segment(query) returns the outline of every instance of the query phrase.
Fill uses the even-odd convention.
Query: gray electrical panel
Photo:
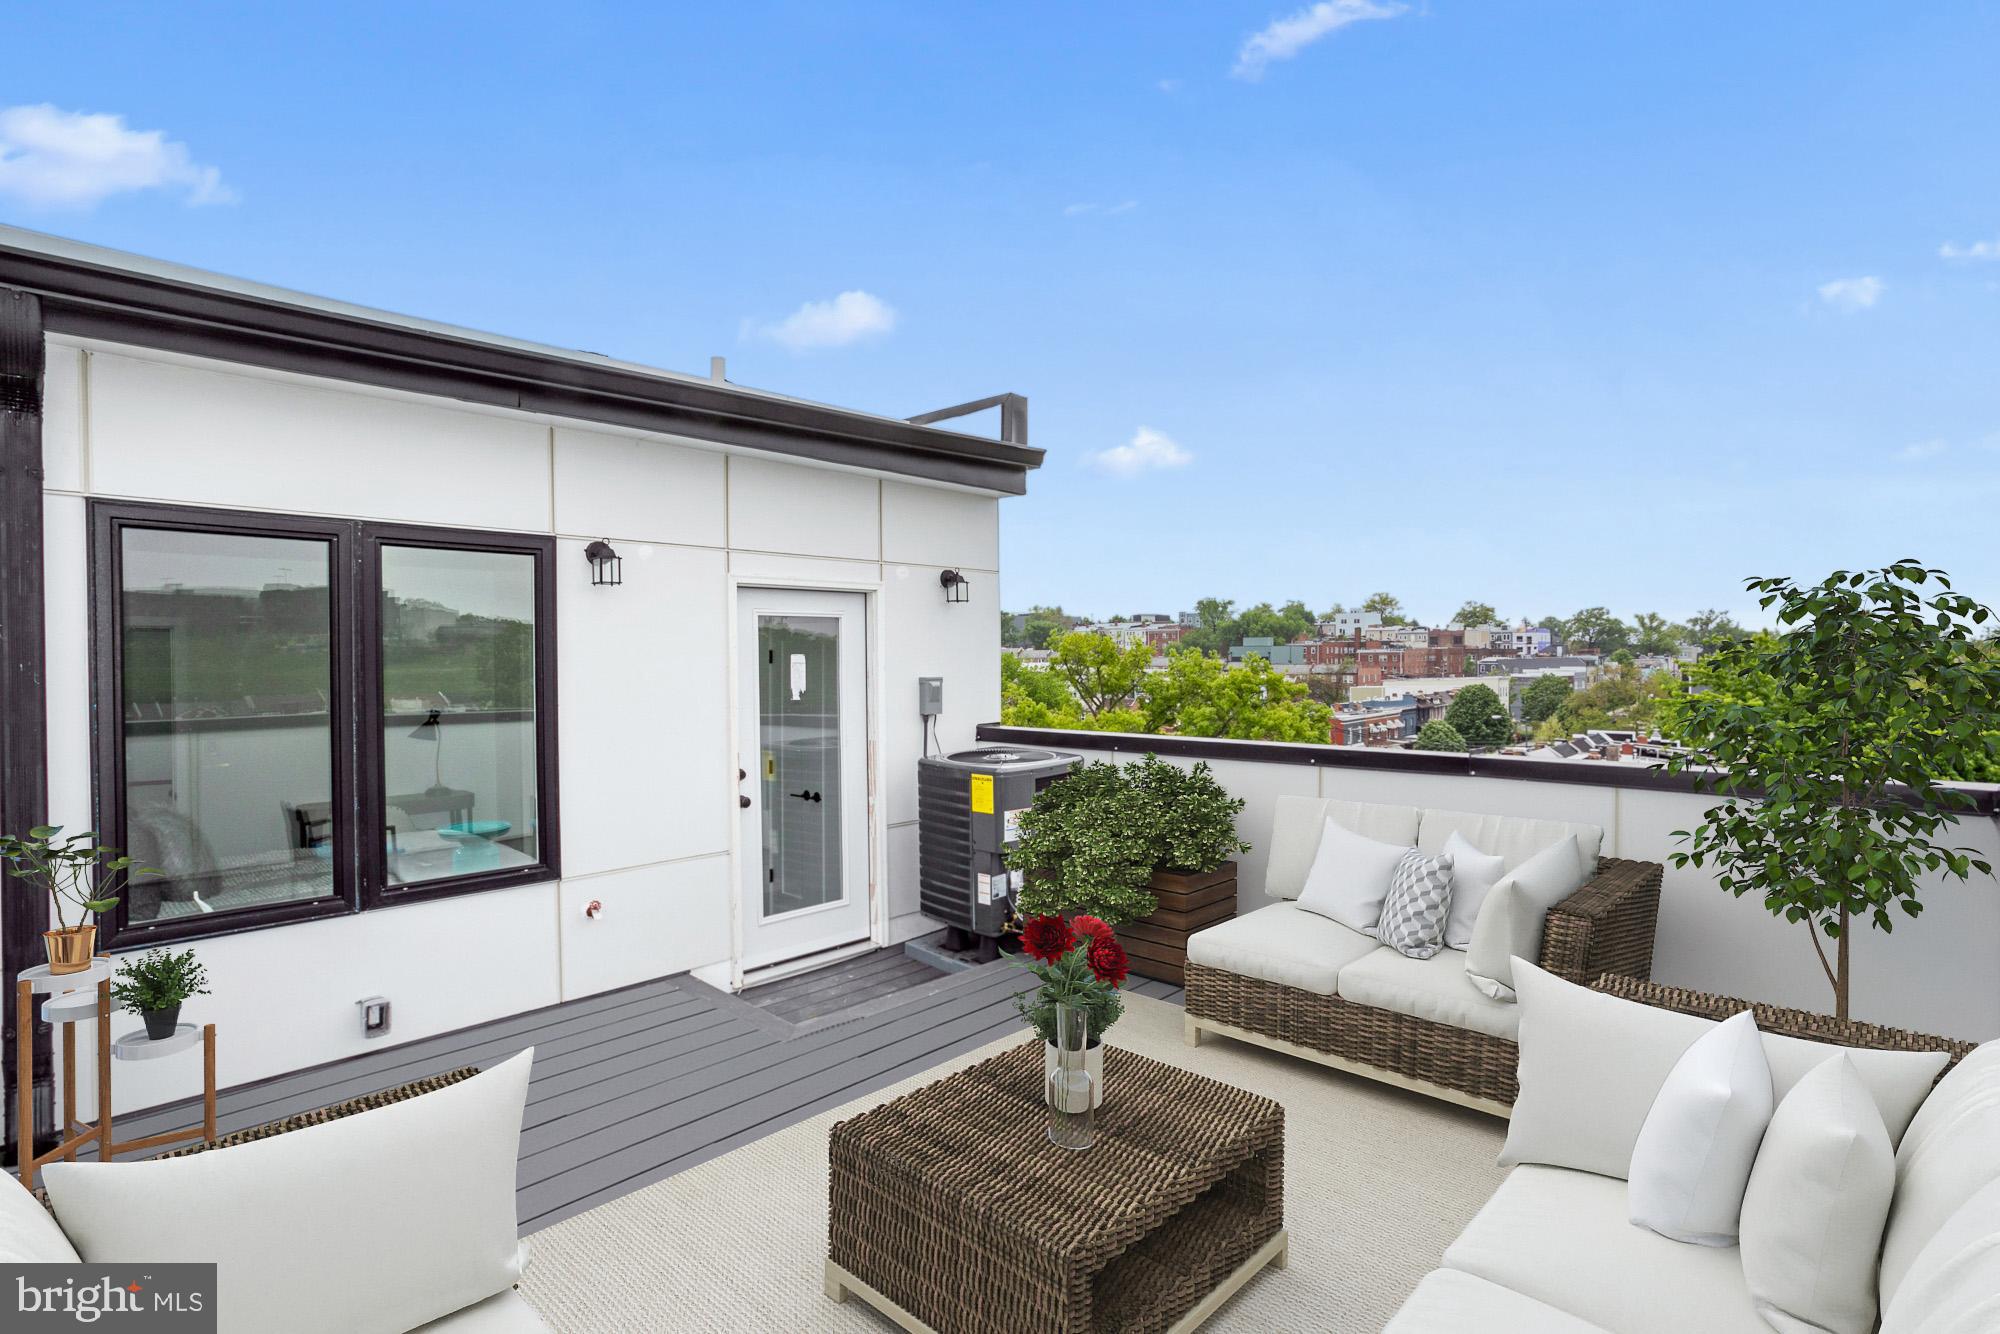
[[[1065,777],[1081,758],[1069,753],[995,746],[921,758],[918,778],[920,905],[924,913],[948,925],[947,947],[965,948],[968,936],[998,939],[1012,914],[1018,874],[1005,867],[1004,856],[1018,839],[1020,818],[1042,788]]]
[[[930,718],[940,716],[943,708],[942,697],[943,683],[941,677],[922,677],[918,679],[919,695],[919,713],[921,717]]]

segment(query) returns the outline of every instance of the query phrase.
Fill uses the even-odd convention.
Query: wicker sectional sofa
[[[1298,797],[1277,799],[1264,891],[1279,902],[1198,933],[1188,941],[1185,1036],[1192,1046],[1207,1032],[1251,1042],[1503,1116],[1516,1098],[1518,1006],[1479,993],[1464,976],[1464,954],[1447,948],[1430,960],[1410,960],[1345,926],[1296,907],[1325,822],[1329,818],[1364,836],[1437,849],[1453,831],[1512,866],[1573,832],[1592,857],[1602,845],[1602,829],[1569,823]],[[1599,857],[1597,877],[1548,913],[1538,962],[1550,972],[1583,985],[1606,973],[1645,979],[1650,973],[1663,867],[1653,863]]]

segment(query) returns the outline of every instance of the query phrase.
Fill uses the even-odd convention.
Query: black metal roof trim
[[[650,432],[682,435],[724,445],[1017,494],[1045,455],[1040,449],[756,392],[611,361],[433,326],[400,323],[299,295],[296,300],[39,249],[0,233],[0,284],[41,296],[48,331]]]
[[[1506,756],[1410,751],[1381,748],[1012,727],[988,722],[977,727],[977,740],[1059,749],[1108,751],[1119,754],[1154,754],[1215,761],[1227,760],[1324,768],[1343,768],[1617,788],[1668,793],[1695,793],[1718,797],[1694,775],[1670,773],[1660,768],[1624,762],[1545,761]],[[2000,784],[1963,783],[1950,785],[1973,798],[1967,812],[2000,817]]]

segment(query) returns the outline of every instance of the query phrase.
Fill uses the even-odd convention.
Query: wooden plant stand
[[[204,1112],[202,1125],[124,1142],[115,1141],[113,1129],[111,1062],[115,1054],[132,1060],[194,1046],[194,1027],[182,1024],[176,1036],[151,1045],[143,1041],[143,1030],[114,1042],[111,1036],[110,958],[99,954],[87,972],[52,976],[45,966],[22,971],[16,983],[17,1126],[21,1128],[17,1170],[22,1185],[33,1192],[38,1169],[53,1161],[75,1162],[80,1149],[95,1143],[99,1161],[111,1161],[116,1155],[194,1139],[214,1139],[216,1131],[216,1078],[215,1025],[203,1025],[198,1037],[204,1053]],[[41,1017],[61,1031],[62,1095],[58,1143],[43,1154],[33,1153],[33,1027],[37,1020],[33,999],[39,994],[49,994]],[[98,1119],[94,1125],[77,1122],[77,1063],[74,1024],[94,1018],[96,1025],[96,1083]]]
[[[1205,874],[1184,874],[1161,870],[1155,872],[1148,886],[1159,902],[1153,915],[1114,928],[1127,953],[1132,971],[1141,976],[1184,986],[1187,940],[1194,932],[1236,916],[1237,863],[1230,861]]]

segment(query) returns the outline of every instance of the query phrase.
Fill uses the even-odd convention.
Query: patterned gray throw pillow
[[[1405,853],[1395,869],[1374,938],[1409,957],[1427,960],[1441,950],[1451,901],[1453,859],[1447,854],[1428,856],[1413,848]]]

